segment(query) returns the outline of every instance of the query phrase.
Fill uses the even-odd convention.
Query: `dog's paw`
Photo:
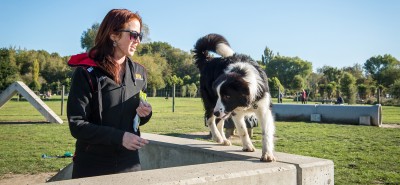
[[[242,150],[242,151],[247,152],[254,152],[255,150],[256,149],[252,146],[253,147],[249,147],[245,148],[245,146]]]
[[[225,146],[231,146],[231,141],[228,140],[224,140],[224,142],[222,144]]]
[[[260,161],[265,162],[275,162],[276,160],[276,158],[272,155],[266,155],[268,156],[265,155],[261,157],[260,160]]]
[[[214,137],[212,137],[212,140],[218,143],[222,144],[223,142],[222,138]]]

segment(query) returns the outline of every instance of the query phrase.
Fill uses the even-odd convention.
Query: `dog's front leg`
[[[245,121],[244,120],[244,116],[242,116],[236,115],[238,116],[233,116],[232,119],[234,122],[239,135],[242,142],[243,149],[241,150],[248,152],[254,152],[255,150],[255,148],[251,141],[250,137],[249,137]]]
[[[217,126],[218,130],[221,135],[223,141],[222,144],[226,146],[230,146],[231,144],[231,142],[226,138],[224,130],[224,126],[225,120],[221,119],[219,119],[219,123],[218,121]]]
[[[262,155],[260,159],[260,161],[267,162],[277,161],[276,160],[273,154],[274,146],[274,137],[275,127],[274,122],[271,111],[268,107],[266,113],[257,115],[261,123],[262,135]]]
[[[211,116],[211,117],[207,119],[207,124],[210,129],[212,137],[212,141],[213,140],[219,143],[223,143],[224,140],[223,139],[220,132],[218,131],[215,121],[215,116]]]

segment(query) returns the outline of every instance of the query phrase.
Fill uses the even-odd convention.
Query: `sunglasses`
[[[130,34],[130,40],[137,40],[139,37],[139,41],[142,41],[143,35],[142,33],[139,33],[135,31],[127,30],[120,30],[117,32],[129,32]]]

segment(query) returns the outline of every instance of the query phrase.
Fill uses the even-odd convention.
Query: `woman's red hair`
[[[120,84],[121,80],[119,74],[120,69],[120,65],[113,60],[114,50],[113,42],[110,37],[111,34],[115,34],[118,35],[122,33],[117,31],[123,29],[128,22],[137,19],[140,23],[140,29],[142,29],[142,20],[138,13],[134,13],[129,10],[125,9],[111,9],[107,14],[100,25],[98,32],[95,39],[95,44],[93,48],[89,52],[89,57],[95,61],[97,65],[111,76],[116,83]]]

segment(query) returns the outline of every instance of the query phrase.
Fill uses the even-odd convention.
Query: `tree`
[[[32,72],[33,62],[36,58],[36,52],[32,50],[19,50],[17,51],[16,60],[16,65],[18,66],[20,75],[22,76],[23,75],[29,74]],[[31,79],[28,81],[25,81],[26,85],[27,83],[28,85],[31,81]],[[26,82],[30,82],[28,83]]]
[[[185,75],[183,78],[183,84],[190,84],[191,78],[189,75]]]
[[[326,86],[325,84],[319,84],[318,87],[319,93],[322,98],[325,98]]]
[[[284,87],[281,84],[278,78],[274,77],[270,78],[268,78],[268,83],[270,90],[271,96],[274,97],[278,97],[279,93],[279,92],[283,92],[284,91]]]
[[[274,58],[274,54],[272,50],[271,50],[266,46],[264,50],[264,54],[262,56],[262,64],[265,65],[267,64]]]
[[[357,86],[357,90],[359,95],[361,99],[366,99],[368,90],[367,86],[363,84],[361,84]]]
[[[135,55],[131,58],[135,61],[136,61],[146,67],[147,72],[148,82],[148,86],[149,88],[150,86],[153,91],[152,97],[153,95],[153,98],[156,94],[157,90],[165,87],[166,83],[165,84],[165,79],[163,78],[165,74],[163,74],[166,70],[167,65],[167,61],[162,57],[160,55],[156,54],[157,55],[148,55],[140,56],[140,57]]]
[[[198,90],[196,84],[193,83],[189,85],[188,88],[189,96],[192,97],[196,97],[197,91]]]
[[[53,92],[54,92],[59,95],[62,89],[62,86],[60,81],[56,81],[56,82],[51,83],[50,86]]]
[[[371,85],[370,87],[369,85],[370,96],[375,96],[377,92],[377,86],[375,85]]]
[[[81,40],[81,46],[85,51],[89,51],[95,44],[95,40],[98,30],[100,26],[100,24],[98,23],[94,23],[91,28],[89,28],[85,31],[82,33]]]
[[[333,82],[340,83],[340,80],[342,76],[343,72],[337,68],[328,66],[324,66],[321,68],[317,69],[318,72],[324,74],[325,78],[326,78],[328,83]]]
[[[267,64],[266,65],[266,73],[267,73],[269,77],[277,77],[283,86],[290,89],[297,89],[294,87],[292,87],[292,82],[295,76],[298,75],[304,79],[305,79],[311,74],[312,70],[312,65],[310,62],[304,61],[297,57],[292,58],[290,57],[276,56]]]
[[[363,68],[361,64],[355,64],[351,67],[343,67],[342,70],[343,72],[347,72],[351,74],[355,77],[356,81],[356,83],[357,85],[362,83],[364,81],[365,77],[363,74]]]
[[[319,81],[323,78],[322,74],[315,73],[311,73],[307,79],[305,83],[306,83],[305,86],[308,87],[309,91],[309,97],[311,98],[315,98],[317,96],[318,92],[318,87]]]
[[[64,82],[72,73],[73,72],[71,67],[67,66],[66,58],[62,58],[57,55],[59,54],[51,54],[51,55],[46,52],[47,53],[47,57],[45,59],[41,64],[41,70],[40,74],[46,82],[48,84],[50,84],[57,81]]]
[[[39,82],[39,64],[38,60],[34,60],[33,64],[32,73],[32,81],[29,86],[33,91],[39,91],[41,88],[41,86]]]
[[[181,50],[173,47],[169,44],[165,42],[153,42],[149,43],[141,44],[137,49],[138,56],[147,55],[152,55],[157,54],[166,59],[168,68],[167,66],[168,73],[163,76],[168,79],[172,75],[176,75],[180,78],[184,78],[187,74],[192,78],[186,83],[198,83],[199,79],[197,67],[194,64],[194,62],[190,53]]]
[[[6,88],[18,79],[18,69],[16,65],[15,58],[16,53],[14,49],[10,48],[11,49],[1,48],[0,51],[0,91],[5,89]]]
[[[329,99],[331,99],[333,97],[336,90],[337,89],[336,82],[330,82],[330,83],[325,86],[327,87],[325,87],[328,98]]]
[[[71,78],[66,78],[63,82],[64,87],[65,85],[65,89],[66,93],[69,93],[69,91],[71,84],[72,79]]]
[[[392,67],[393,68],[399,68],[400,62],[394,57],[388,54],[386,54],[383,56],[380,55],[369,58],[364,64],[364,68],[368,74],[372,76],[372,77],[377,83],[377,85],[385,85],[385,87],[387,87],[396,80],[392,79],[397,77],[395,77],[391,76],[392,72],[390,72]],[[385,83],[385,81],[390,81],[389,83]]]
[[[391,95],[395,98],[400,99],[400,78],[398,81],[397,79],[391,87],[390,86],[390,91]]]
[[[181,97],[186,97],[187,95],[188,88],[187,85],[183,85],[182,87],[181,85]]]
[[[299,91],[303,89],[304,87],[304,80],[300,75],[296,75],[294,78],[291,86],[294,90]]]
[[[356,101],[356,88],[355,86],[356,80],[353,75],[347,72],[344,72],[343,77],[341,81],[341,89],[340,89],[343,95],[347,97],[347,102],[350,104],[354,104]]]
[[[400,63],[398,64],[396,64],[388,66],[385,70],[382,71],[382,85],[387,88],[388,88],[396,81],[400,79]]]
[[[167,79],[167,83],[172,86],[172,85],[176,84],[174,85],[178,85],[178,86],[183,84],[183,80],[182,79],[175,75],[171,76],[171,77]]]
[[[150,30],[147,24],[143,23],[142,27],[143,26],[142,30],[141,28],[141,34],[142,32],[143,36],[141,43],[146,43],[151,42],[150,35]]]
[[[167,80],[167,84],[168,84],[173,87],[183,85],[183,80],[175,75],[168,77]],[[189,86],[187,89],[190,94]]]

